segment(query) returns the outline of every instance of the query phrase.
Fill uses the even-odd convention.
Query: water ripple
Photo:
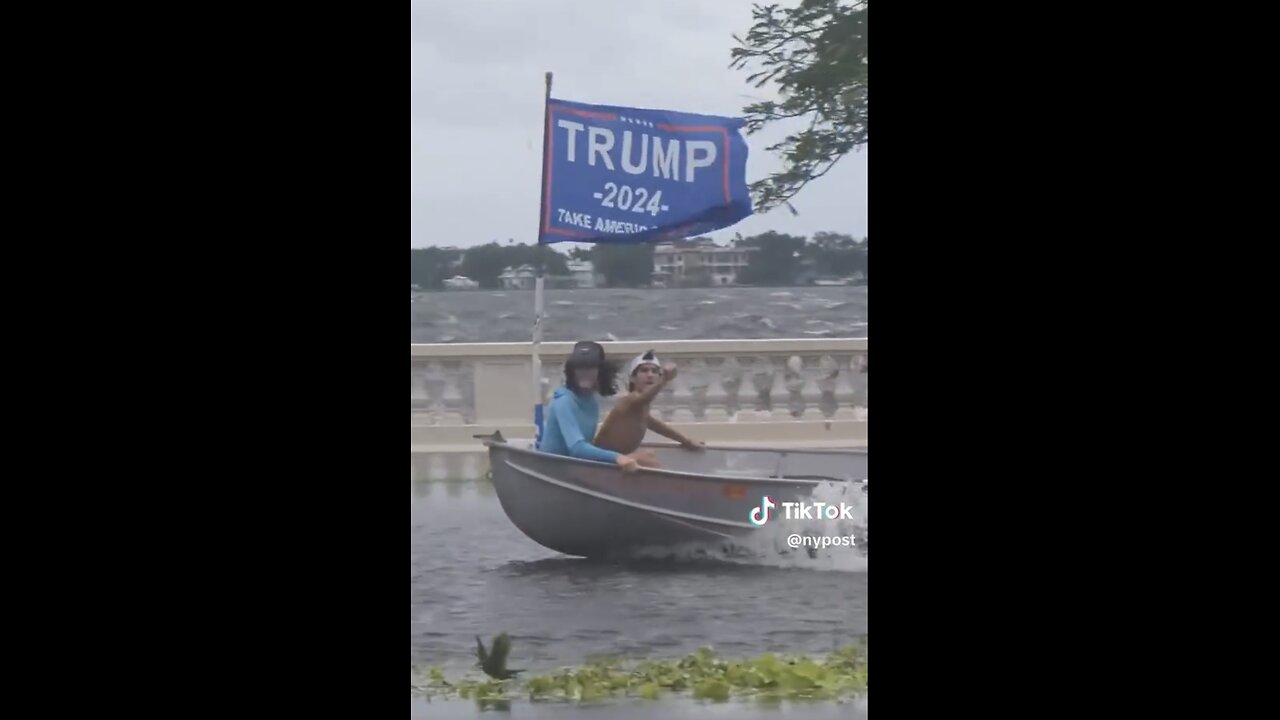
[[[618,654],[671,657],[709,645],[728,655],[752,655],[763,651],[823,653],[867,631],[867,575],[863,572],[817,572],[800,566],[770,567],[710,561],[612,563],[564,557],[532,543],[509,523],[496,498],[470,485],[454,496],[435,493],[411,505],[411,661],[465,670],[474,664],[474,635],[486,638],[504,630],[513,637],[513,666],[547,669],[582,662],[586,657]]]
[[[610,333],[628,338],[663,340],[688,339],[743,339],[800,337],[808,321],[829,322],[829,337],[867,337],[867,288],[863,287],[795,288],[795,292],[756,288],[680,289],[641,291],[621,289],[549,290],[545,292],[543,338],[549,341],[606,340]],[[411,307],[411,342],[528,342],[532,328],[532,292],[463,291],[423,293]],[[753,314],[729,315],[725,308],[752,310]]]

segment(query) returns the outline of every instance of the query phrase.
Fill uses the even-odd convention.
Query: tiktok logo
[[[761,506],[754,508],[750,514],[750,521],[755,525],[762,526],[769,520],[770,510],[776,507],[775,503],[770,500],[767,496],[763,496]]]

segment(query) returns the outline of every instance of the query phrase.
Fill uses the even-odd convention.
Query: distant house
[[[465,276],[455,276],[443,281],[443,285],[446,290],[465,290],[476,289],[480,286],[477,282]]]
[[[603,284],[603,278],[595,272],[592,261],[585,261],[569,260],[567,266],[570,274],[574,279],[576,288],[593,288]]]
[[[521,290],[533,290],[536,278],[536,273],[533,267],[529,265],[523,265],[518,268],[511,268],[509,265],[499,277],[499,281],[504,289]]]
[[[653,279],[655,283],[669,287],[692,285],[733,285],[737,283],[738,275],[748,266],[750,254],[758,249],[751,247],[719,246],[709,239],[704,238],[695,242],[681,243],[659,243],[654,250],[654,262]]]

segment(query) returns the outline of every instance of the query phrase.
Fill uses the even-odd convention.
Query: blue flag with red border
[[[671,111],[585,104],[552,99],[547,104],[546,135],[544,140],[543,201],[539,235],[540,245],[568,241],[590,243],[645,243],[689,237],[731,226],[752,214],[752,204],[745,177],[748,147],[740,131],[744,124],[742,119]]]

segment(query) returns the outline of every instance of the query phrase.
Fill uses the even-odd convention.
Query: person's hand
[[[631,473],[636,471],[639,466],[637,459],[629,455],[619,455],[616,461],[617,465],[621,468],[624,473]]]
[[[677,375],[677,367],[673,364],[668,364],[662,368],[662,379],[664,383],[668,383],[675,379]]]
[[[633,453],[632,457],[637,461],[640,466],[653,468],[658,466],[657,453],[652,449],[640,449]]]
[[[702,441],[689,440],[681,445],[686,449],[694,451],[705,451],[706,447],[706,443]]]

